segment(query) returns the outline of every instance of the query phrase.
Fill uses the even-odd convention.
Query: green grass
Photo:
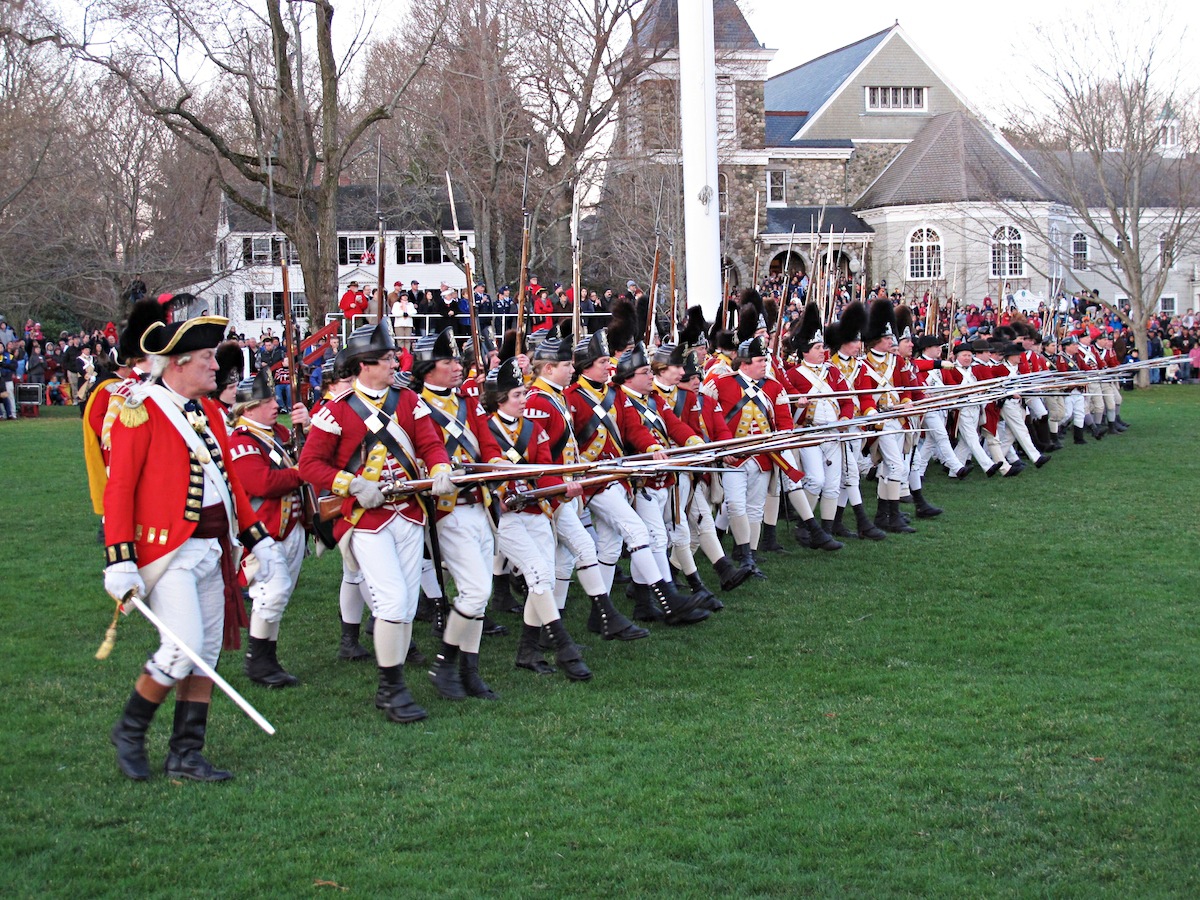
[[[209,758],[237,774],[229,784],[129,783],[117,773],[107,734],[155,637],[136,614],[122,621],[117,649],[105,663],[92,659],[110,615],[81,462],[78,418],[69,411],[0,426],[0,489],[5,500],[0,588],[0,691],[5,699],[0,761],[0,892],[23,896],[302,896],[349,893],[360,896],[982,896],[1194,896],[1200,889],[1198,722],[1200,636],[1195,619],[1195,437],[1200,431],[1200,393],[1183,386],[1131,393],[1122,414],[1135,425],[1127,434],[1056,453],[1050,466],[1015,479],[930,480],[926,493],[947,512],[912,536],[852,544],[838,555],[793,550],[765,561],[771,579],[726,596],[727,609],[699,628],[663,629],[637,644],[603,643],[584,632],[584,604],[573,600],[567,619],[597,677],[587,684],[513,670],[516,636],[483,639],[482,673],[504,698],[497,704],[440,702],[419,672],[409,679],[431,718],[412,728],[390,724],[373,708],[374,668],[336,662],[338,559],[309,560],[284,624],[280,657],[304,682],[298,689],[268,693],[246,683],[237,654],[224,657],[223,672],[280,730],[268,738],[226,700],[217,699],[210,725]],[[150,740],[152,766],[164,756],[169,714],[156,721]]]

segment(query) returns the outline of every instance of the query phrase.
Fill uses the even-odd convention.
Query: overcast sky
[[[1007,93],[1029,88],[1028,80],[1022,77],[1036,53],[1045,53],[1045,40],[1037,34],[1039,27],[1051,33],[1062,34],[1064,12],[1083,13],[1101,23],[1133,31],[1138,23],[1130,17],[1165,14],[1171,31],[1184,31],[1190,47],[1200,47],[1200,3],[1173,0],[1145,3],[1109,0],[1067,5],[1047,0],[1007,0],[1002,4],[947,3],[935,0],[920,3],[871,1],[811,3],[794,0],[741,0],[741,6],[760,41],[777,51],[769,70],[771,76],[891,26],[898,19],[907,36],[944,76],[987,116],[999,117]],[[1079,54],[1087,54],[1087,46],[1079,46]]]

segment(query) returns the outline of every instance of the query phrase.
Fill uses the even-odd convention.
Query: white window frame
[[[404,237],[404,250],[405,258],[404,263],[407,265],[424,263],[424,238],[420,235],[405,234]]]
[[[349,265],[357,265],[361,263],[362,256],[367,252],[367,237],[363,235],[347,235],[345,237],[347,244],[347,257]]]
[[[1179,315],[1178,308],[1178,299],[1177,295],[1171,294],[1169,295],[1161,295],[1158,302],[1158,312],[1173,317]],[[1170,309],[1165,305],[1170,302]]]
[[[718,207],[720,216],[728,216],[729,208],[729,196],[728,175],[725,173],[718,173]],[[757,229],[757,222],[754,227]]]
[[[924,86],[894,86],[877,85],[864,87],[864,108],[869,113],[925,113],[928,108],[928,88]]]
[[[1088,271],[1090,267],[1090,244],[1087,234],[1081,231],[1077,231],[1072,234],[1071,257],[1071,265],[1072,271]],[[1082,254],[1079,249],[1080,240],[1082,243]]]
[[[1025,277],[1024,248],[1024,234],[1014,225],[1004,225],[995,229],[992,235],[990,245],[990,269],[992,278],[1005,279]],[[1003,254],[1001,259],[997,253]],[[1014,260],[1014,248],[1016,252]]]
[[[768,169],[766,175],[766,198],[768,207],[779,207],[786,206],[787,200],[787,172],[783,169]],[[779,199],[773,199],[773,190],[776,186],[778,189]],[[773,180],[777,175],[780,180],[778,185],[773,185]]]
[[[1057,225],[1050,225],[1048,236],[1048,248],[1049,252],[1048,263],[1048,276],[1052,279],[1062,279],[1064,272],[1064,268],[1062,256],[1061,237],[1060,230]]]
[[[940,233],[932,227],[923,226],[911,232],[906,243],[907,251],[908,280],[917,281],[933,281],[943,277],[944,248]]]
[[[272,237],[267,236],[263,237],[251,237],[251,260],[250,264],[255,266],[264,265],[270,265],[274,263],[273,242]]]
[[[1160,269],[1164,269],[1173,270],[1176,265],[1176,256],[1173,242],[1169,242],[1166,235],[1160,235],[1158,239],[1158,261]]]

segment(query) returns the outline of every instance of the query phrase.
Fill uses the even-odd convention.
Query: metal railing
[[[453,327],[456,337],[465,339],[470,336],[468,315],[460,313],[452,318],[437,314],[419,314],[411,316],[412,326],[401,326],[399,317],[389,316],[394,334],[399,342],[412,344],[419,336],[430,333],[437,333],[447,326]],[[499,343],[505,331],[516,327],[518,317],[516,313],[500,314],[481,314],[477,316],[481,328],[491,327]],[[350,332],[364,324],[374,324],[378,317],[374,314],[359,314],[347,320],[340,313],[326,315],[326,324],[339,320],[343,322],[341,333],[343,345]],[[580,317],[583,328],[589,333],[606,325],[611,317],[609,313],[582,313]],[[526,335],[530,334],[542,327],[547,316],[526,314]],[[549,317],[556,322],[562,320],[571,321],[571,313],[553,313]]]

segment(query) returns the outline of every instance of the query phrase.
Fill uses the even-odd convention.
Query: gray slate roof
[[[1113,196],[1119,204],[1126,193],[1125,184],[1134,173],[1127,171],[1130,165],[1119,150],[1107,152],[1102,159],[1102,176],[1089,154],[1081,152],[1018,149],[1022,155],[1042,176],[1047,184],[1057,189],[1063,185],[1061,179],[1066,178],[1083,193],[1089,206],[1095,208],[1107,207],[1101,181],[1109,185]],[[1140,201],[1143,208],[1171,208],[1183,205],[1200,205],[1200,176],[1195,159],[1156,157],[1138,173],[1140,181]],[[1058,191],[1065,196],[1067,191]]]
[[[960,110],[933,117],[908,145],[853,205],[856,210],[893,206],[1000,200],[1023,201],[1053,201],[1055,197],[1050,187],[1010,152],[974,117]]]
[[[839,206],[815,207],[767,208],[767,218],[766,233],[775,234],[788,234],[794,227],[797,234],[810,234],[817,231],[827,235],[831,227],[835,236],[845,235],[873,234],[874,229],[857,216],[849,207]]]
[[[772,112],[801,112],[806,115],[792,118],[794,125],[793,134],[807,122],[807,117],[821,108],[862,63],[897,26],[893,25],[888,28],[768,79],[765,86],[765,108],[768,114]]]
[[[764,139],[766,147],[786,147],[801,148],[806,147],[835,148],[853,148],[853,141],[847,138],[839,139],[812,140],[808,139],[792,140],[792,137],[806,120],[807,118],[790,114],[767,113],[765,117],[765,130]]]
[[[650,0],[634,25],[631,43],[646,49],[670,47],[677,47],[679,43],[678,16],[678,0]],[[714,41],[717,50],[758,49],[762,46],[734,0],[714,0]]]
[[[451,210],[444,187],[422,188],[381,185],[380,204],[387,231],[434,231],[433,222],[439,221],[443,231],[450,233],[453,229]],[[375,186],[356,184],[339,186],[337,200],[337,231],[374,233],[378,229]],[[232,232],[268,233],[271,224],[256,217],[230,201],[226,201],[230,227]],[[473,219],[466,197],[460,193],[455,197],[460,230],[473,231]],[[277,210],[290,201],[277,199]]]

